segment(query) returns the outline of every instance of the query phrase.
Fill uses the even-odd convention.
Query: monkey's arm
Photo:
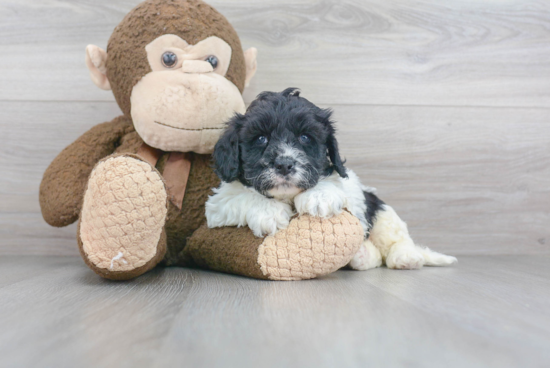
[[[95,126],[81,136],[77,140],[67,147],[54,159],[45,172],[40,186],[39,199],[43,217],[48,224],[58,227],[67,226],[77,220],[81,209],[82,201],[88,178],[94,166],[100,159],[113,153],[119,143],[121,137],[134,130],[132,123],[128,118],[121,116],[110,122],[103,123]]]

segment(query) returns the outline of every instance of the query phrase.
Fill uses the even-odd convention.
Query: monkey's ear
[[[246,68],[245,87],[249,86],[250,81],[255,74],[257,69],[257,49],[253,47],[252,47],[248,49],[247,49],[244,53]]]
[[[107,59],[107,55],[106,51],[97,46],[93,45],[88,45],[86,48],[86,64],[89,70],[91,78],[95,85],[104,90],[110,90],[111,88],[110,83],[106,75],[106,68],[105,64]]]
[[[240,128],[242,119],[244,119],[244,116],[240,114],[236,114],[228,123],[225,131],[215,146],[213,156],[215,163],[215,171],[222,181],[228,182],[232,182],[238,179],[240,170],[239,149],[239,143],[238,132]]]

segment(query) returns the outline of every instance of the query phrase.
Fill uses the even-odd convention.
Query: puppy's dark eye
[[[256,142],[261,145],[264,145],[268,143],[268,139],[267,137],[262,135],[262,136],[257,137]]]
[[[177,63],[177,55],[172,52],[168,51],[168,52],[163,53],[161,60],[162,64],[166,67],[170,68],[174,67]]]
[[[303,135],[300,135],[299,140],[302,144],[306,144],[310,143],[311,139],[309,135],[305,134],[301,134]]]
[[[212,55],[210,55],[204,60],[210,63],[212,65],[213,69],[216,69],[218,65],[218,58],[216,56]]]

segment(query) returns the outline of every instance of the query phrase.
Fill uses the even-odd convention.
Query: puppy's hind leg
[[[425,263],[425,259],[414,243],[409,234],[406,223],[402,221],[393,209],[389,205],[384,205],[376,212],[375,219],[369,238],[380,251],[388,268],[399,269],[420,269]]]
[[[417,247],[424,257],[426,266],[447,266],[459,262],[456,258],[452,256],[445,255],[441,253],[433,251],[426,247],[417,246]]]
[[[382,256],[380,252],[368,238],[363,243],[349,264],[352,269],[362,271],[382,266]]]
[[[376,214],[374,223],[369,238],[380,251],[388,268],[397,269],[418,269],[425,265],[434,266],[442,266],[449,265],[456,262],[456,258],[444,255],[419,246],[415,245],[409,234],[407,226],[405,222],[401,220],[392,207],[384,204]]]

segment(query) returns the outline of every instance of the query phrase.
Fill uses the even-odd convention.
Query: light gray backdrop
[[[342,153],[366,184],[377,187],[381,197],[396,208],[408,224],[414,239],[421,243],[451,254],[550,254],[550,2],[541,1],[457,1],[394,1],[218,0],[209,2],[223,13],[237,29],[244,47],[258,47],[258,73],[244,95],[248,103],[261,91],[300,87],[305,98],[335,110]],[[105,48],[112,29],[138,1],[82,0],[34,1],[26,0],[0,0],[0,165],[0,254],[78,254],[74,226],[63,229],[50,228],[42,219],[38,203],[38,186],[48,164],[67,145],[92,126],[121,114],[110,92],[98,90],[90,81],[84,61],[84,49],[89,42]]]

